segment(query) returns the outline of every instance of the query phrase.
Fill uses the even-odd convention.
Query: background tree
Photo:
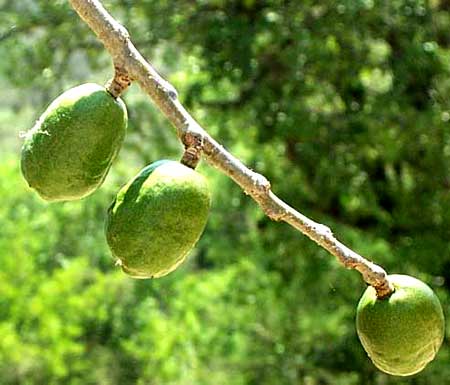
[[[130,112],[129,136],[106,186],[83,202],[48,205],[27,189],[18,169],[19,132],[27,130],[49,102],[66,88],[87,81],[103,82],[110,76],[110,60],[98,41],[64,1],[28,1],[0,3],[0,101],[0,193],[3,203],[0,208],[0,336],[0,384],[293,384],[413,384],[446,383],[449,374],[447,341],[436,359],[422,374],[405,380],[383,375],[372,366],[359,344],[354,328],[354,308],[364,286],[357,274],[344,271],[330,255],[284,224],[272,223],[236,185],[204,164],[199,169],[210,178],[214,205],[205,234],[187,264],[163,280],[132,281],[113,267],[103,236],[104,212],[115,191],[145,164],[162,157],[179,157],[182,149],[167,123],[135,86],[124,95]],[[448,246],[449,230],[450,137],[449,74],[449,7],[446,1],[320,1],[187,1],[179,0],[130,2],[125,0],[104,2],[130,31],[137,46],[177,88],[194,116],[239,157],[269,178],[278,195],[313,218],[330,225],[341,238],[354,249],[395,272],[414,275],[431,285],[448,309],[450,251]]]

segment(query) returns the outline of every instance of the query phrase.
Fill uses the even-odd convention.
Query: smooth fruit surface
[[[130,182],[121,189],[109,209],[106,224],[106,235],[108,243],[113,255],[118,261],[124,272],[136,278],[144,278],[161,277],[172,271],[183,262],[186,256],[194,246],[204,229],[210,209],[210,194],[206,180],[202,175],[178,162],[163,160],[154,163],[146,167]]]
[[[34,126],[26,135],[22,151],[21,164],[22,172],[30,187],[36,190],[42,198],[52,201],[58,201],[79,199],[95,191],[103,182],[112,163],[119,151],[125,135],[127,123],[127,112],[124,103],[119,99],[115,99],[100,85],[88,83],[71,89],[65,92],[53,101]]]
[[[391,375],[404,376],[412,375],[422,370],[429,362],[433,360],[444,338],[444,316],[439,300],[430,287],[418,279],[404,275],[391,275],[387,277],[396,290],[386,299],[378,299],[374,288],[369,286],[361,298],[357,308],[356,326],[358,335],[364,348],[377,368]]]

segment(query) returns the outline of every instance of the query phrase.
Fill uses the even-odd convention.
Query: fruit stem
[[[128,73],[123,67],[115,66],[115,72],[114,77],[109,80],[105,85],[106,90],[116,99],[131,85],[132,80]]]
[[[384,281],[378,286],[374,286],[375,292],[376,290],[376,295],[378,299],[385,299],[389,297],[395,290],[394,286],[392,284],[389,280],[387,276]]]
[[[181,159],[180,162],[186,166],[195,169],[199,162],[201,158],[203,143],[203,138],[201,135],[197,135],[187,132],[182,139],[182,141],[185,147],[185,150]]]

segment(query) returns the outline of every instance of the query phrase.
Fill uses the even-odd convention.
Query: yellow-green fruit
[[[120,190],[109,209],[106,224],[106,233],[107,241],[113,255],[121,266],[123,271],[135,278],[150,278],[164,276],[172,271],[183,262],[186,256],[194,246],[204,229],[210,209],[210,194],[206,180],[202,175],[178,162],[162,160],[145,167],[138,175]]]
[[[418,373],[433,359],[442,343],[444,335],[444,317],[441,305],[436,295],[426,284],[415,278],[404,275],[390,275],[388,278],[395,290],[390,296],[384,299],[378,299],[374,287],[368,287],[360,300],[357,309],[356,326],[358,335],[365,350],[377,368],[391,375],[406,376]]]
[[[71,89],[65,92],[53,101],[34,126],[26,135],[22,151],[21,164],[22,172],[29,185],[38,192],[41,197],[50,201],[59,201],[79,199],[88,195],[97,189],[103,182],[112,163],[119,151],[125,135],[127,123],[127,112],[124,103],[119,99],[115,99],[100,85],[88,83]]]

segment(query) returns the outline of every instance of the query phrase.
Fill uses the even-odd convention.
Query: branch
[[[249,195],[256,201],[268,217],[276,221],[283,221],[289,224],[304,234],[331,253],[347,268],[355,269],[360,272],[367,283],[375,288],[380,298],[388,295],[394,290],[387,279],[387,273],[379,266],[365,259],[338,241],[327,226],[315,222],[294,209],[284,202],[273,193],[269,182],[265,177],[249,169],[215,140],[196,122],[179,101],[175,88],[160,76],[151,64],[147,62],[131,42],[128,31],[109,14],[98,0],[69,0],[74,9],[93,31],[111,55],[116,69],[120,69],[140,85],[167,118],[176,127],[178,136],[185,146],[189,147],[192,143],[201,143],[203,152],[208,163],[214,166],[231,178]]]

